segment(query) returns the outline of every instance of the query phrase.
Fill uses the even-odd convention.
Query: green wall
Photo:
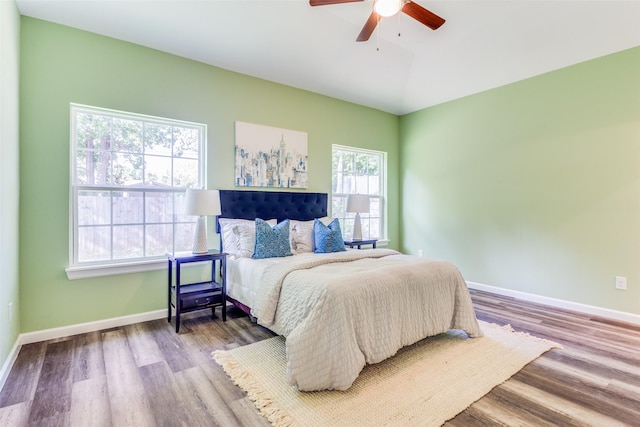
[[[14,2],[0,1],[0,203],[0,366],[5,362],[19,334],[19,294],[18,261],[19,238],[18,234],[19,220],[19,95],[18,91],[19,71],[20,16]],[[13,306],[11,317],[9,311],[9,303]]]
[[[401,118],[402,248],[414,254],[421,248],[425,255],[449,259],[456,263],[469,281],[640,315],[640,47],[590,61],[410,114]],[[628,291],[615,290],[615,276],[627,276]]]
[[[20,177],[21,181],[20,230],[20,274],[21,332],[28,332],[133,314],[166,308],[165,272],[161,271],[69,281],[64,271],[69,262],[69,106],[71,102],[204,123],[208,126],[208,187],[213,188],[233,188],[234,162],[234,121],[242,121],[308,132],[309,148],[309,191],[331,192],[331,144],[339,144],[386,151],[388,155],[389,221],[388,232],[392,248],[399,243],[399,118],[394,115],[232,72],[129,43],[22,16],[21,53]]]

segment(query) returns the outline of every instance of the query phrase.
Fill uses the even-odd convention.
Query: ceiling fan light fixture
[[[402,6],[402,0],[376,0],[374,7],[375,12],[379,15],[383,17],[388,17],[392,16],[396,14],[401,10]]]

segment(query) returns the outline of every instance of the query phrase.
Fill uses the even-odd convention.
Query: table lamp
[[[185,214],[198,216],[192,253],[196,255],[208,253],[206,223],[206,216],[213,215],[220,215],[221,211],[219,194],[218,190],[198,189],[187,189],[185,207]]]
[[[362,240],[362,229],[361,224],[360,213],[368,213],[370,209],[370,199],[368,195],[354,194],[350,194],[347,198],[346,212],[352,213],[356,213],[354,227],[353,231],[352,240]]]

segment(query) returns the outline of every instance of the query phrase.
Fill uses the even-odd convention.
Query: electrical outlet
[[[421,257],[423,256],[423,251],[424,250],[420,249],[418,251],[418,256]]]
[[[10,302],[8,308],[8,317],[10,322],[12,321],[13,313],[13,304],[14,303]]]
[[[627,288],[627,277],[617,276],[616,275],[615,284],[616,289],[622,290],[626,290]]]

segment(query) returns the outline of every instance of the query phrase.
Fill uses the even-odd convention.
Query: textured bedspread
[[[287,375],[289,383],[304,391],[331,389],[343,390],[349,388],[365,365],[379,362],[394,355],[402,347],[453,328],[463,330],[473,337],[482,335],[474,313],[468,289],[458,269],[449,262],[405,255],[385,249],[351,251],[302,257],[296,256],[265,268],[252,312],[261,324],[286,337]]]

